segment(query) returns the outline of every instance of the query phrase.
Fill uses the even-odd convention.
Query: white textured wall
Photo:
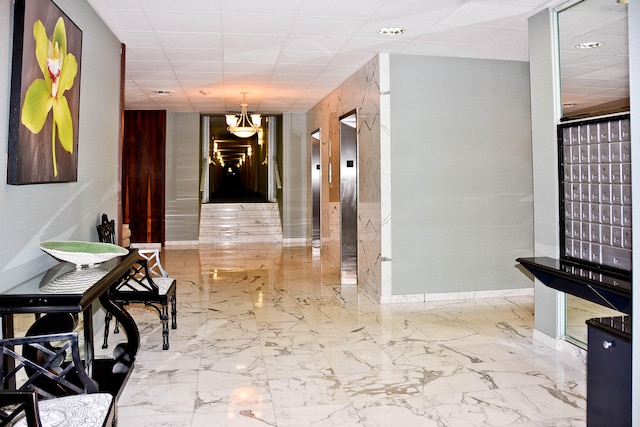
[[[399,55],[390,55],[391,171],[393,278],[393,295],[405,296],[410,301],[410,295],[433,294],[470,293],[491,291],[500,296],[511,290],[530,289],[532,282],[515,267],[517,256],[531,256],[533,247],[533,205],[529,79],[528,63],[523,62]],[[443,297],[432,295],[425,299]]]
[[[37,245],[44,240],[97,240],[96,225],[102,212],[108,213],[110,217],[116,218],[117,205],[120,65],[120,43],[107,28],[86,1],[56,0],[57,4],[83,32],[81,69],[80,114],[78,152],[78,181],[73,183],[67,183],[12,186],[6,184],[8,118],[13,11],[12,0],[0,0],[0,100],[0,152],[4,154],[0,163],[0,269],[0,287],[7,288],[46,269],[54,264],[54,260],[42,252]]]

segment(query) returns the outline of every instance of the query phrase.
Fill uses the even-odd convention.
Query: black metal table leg
[[[127,336],[127,342],[119,344],[114,348],[113,352],[114,358],[116,362],[113,369],[115,373],[127,373],[132,366],[139,347],[140,339],[139,331],[135,322],[130,313],[113,301],[110,297],[110,290],[100,295],[99,299],[104,308],[113,315],[113,316],[121,325]]]

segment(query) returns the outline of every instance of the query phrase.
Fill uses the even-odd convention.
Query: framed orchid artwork
[[[80,87],[80,67],[82,43],[82,31],[50,0],[15,0],[12,70],[10,100],[7,183],[15,185],[60,182],[77,181],[77,164]]]

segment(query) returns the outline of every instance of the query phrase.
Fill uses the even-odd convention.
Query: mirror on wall
[[[597,0],[584,0],[576,2],[558,13],[559,69],[561,84],[562,116],[563,121],[593,117],[622,112],[629,111],[628,6],[622,2]],[[598,317],[619,316],[623,314],[612,309],[566,294],[565,338],[583,348],[587,347],[587,332],[586,319]]]
[[[628,5],[614,0],[582,0],[558,13],[558,26],[560,77],[561,81],[562,115],[565,120],[597,116],[625,111],[629,111],[629,70],[628,47]]]
[[[587,346],[587,331],[586,320],[599,317],[611,317],[624,316],[625,314],[617,311],[566,293],[566,314],[565,337],[566,339],[583,348]]]

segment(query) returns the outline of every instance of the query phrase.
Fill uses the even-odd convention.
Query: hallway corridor
[[[239,178],[235,176],[224,176],[223,174],[221,184],[215,191],[210,192],[210,203],[262,203],[267,202],[266,198],[262,195],[243,185]]]
[[[170,331],[170,349],[162,352],[160,324],[154,311],[137,306],[130,309],[140,328],[142,345],[131,377],[118,403],[119,427],[174,426],[267,426],[290,427],[329,426],[405,427],[510,426],[585,426],[586,368],[576,358],[554,351],[532,340],[533,297],[503,298],[443,302],[378,305],[357,294],[355,285],[341,285],[339,271],[325,265],[311,248],[248,244],[163,249],[163,265],[178,282],[178,329]],[[111,334],[111,350],[119,336]]]

